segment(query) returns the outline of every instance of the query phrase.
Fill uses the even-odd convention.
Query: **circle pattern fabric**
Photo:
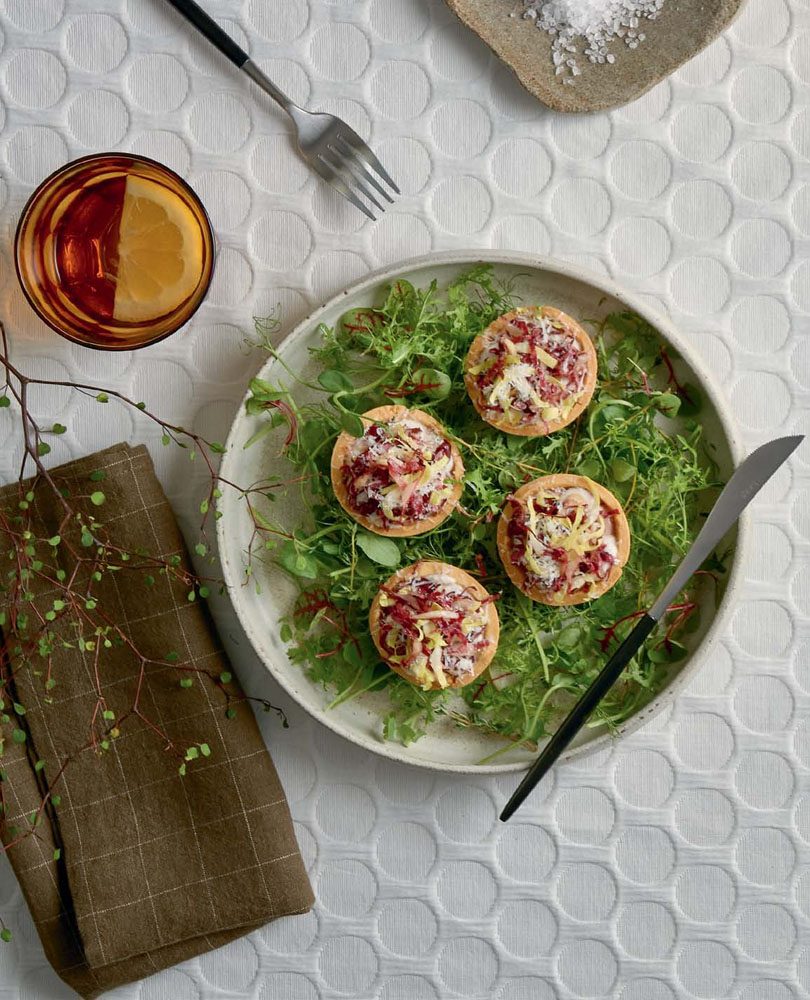
[[[399,180],[403,195],[377,224],[367,222],[304,167],[292,147],[290,123],[160,0],[5,0],[0,18],[0,201],[4,209],[0,269],[0,305],[20,362],[31,374],[54,373],[121,389],[175,421],[222,440],[261,355],[243,348],[255,315],[277,317],[279,337],[326,297],[381,264],[434,250],[507,248],[574,260],[652,298],[704,355],[725,388],[748,450],[772,437],[809,429],[810,263],[810,8],[806,0],[751,0],[735,27],[677,73],[626,109],[585,119],[561,117],[541,107],[438,0],[204,0],[208,9],[294,98],[345,117],[373,145]],[[224,949],[111,994],[111,1000],[213,1000],[222,996],[272,1000],[434,1000],[438,998],[517,1000],[615,996],[627,1000],[669,1000],[674,997],[786,1000],[810,992],[810,693],[809,454],[806,446],[754,504],[755,548],[738,610],[702,672],[669,712],[608,751],[556,770],[508,826],[496,817],[517,779],[438,776],[385,762],[347,745],[287,702],[241,643],[230,650],[245,685],[286,708],[291,729],[261,719],[287,792],[318,899],[314,913],[271,925]],[[208,298],[185,331],[139,354],[101,355],[62,342],[35,320],[13,280],[8,251],[16,217],[32,186],[66,160],[108,147],[141,152],[172,165],[201,193],[218,233],[218,267]],[[148,442],[171,500],[192,531],[195,507],[186,462],[127,412],[99,422],[82,398],[59,395],[49,416],[69,426],[58,455],[66,460],[125,438]],[[15,935],[0,951],[0,996],[5,1000],[68,996],[46,963],[8,863],[0,857],[0,913]],[[0,422],[0,474],[9,480],[20,460],[14,429]],[[239,637],[236,619],[220,604],[222,635]]]

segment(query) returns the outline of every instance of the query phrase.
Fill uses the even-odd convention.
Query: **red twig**
[[[163,556],[128,550],[114,542],[100,523],[87,511],[89,497],[72,497],[56,474],[50,472],[41,459],[46,452],[43,430],[29,410],[29,386],[66,387],[98,399],[101,406],[110,398],[135,408],[161,429],[167,439],[202,456],[209,479],[207,498],[201,506],[203,538],[208,517],[222,485],[235,489],[246,500],[255,528],[264,531],[252,502],[257,493],[266,495],[280,484],[255,484],[246,490],[219,476],[213,457],[222,448],[183,428],[163,420],[145,406],[119,392],[84,383],[28,377],[11,361],[6,331],[0,323],[0,370],[6,375],[0,394],[16,403],[22,424],[23,456],[19,474],[19,498],[17,511],[0,510],[0,533],[11,556],[0,580],[0,590],[6,610],[0,633],[0,695],[9,704],[15,676],[28,667],[44,674],[45,689],[48,693],[54,684],[53,652],[71,643],[93,653],[91,667],[95,697],[87,741],[59,762],[36,811],[28,817],[27,828],[14,834],[2,850],[10,849],[35,832],[45,809],[54,804],[54,792],[70,763],[85,751],[102,752],[110,740],[117,738],[123,725],[133,718],[155,735],[171,756],[183,760],[185,751],[177,746],[142,707],[144,696],[152,670],[176,670],[180,676],[195,672],[210,678],[223,693],[225,707],[240,701],[258,701],[267,712],[274,708],[267,700],[244,695],[234,699],[222,677],[202,667],[154,659],[144,655],[127,631],[105,613],[94,594],[95,583],[111,572],[159,572],[186,591],[198,592],[206,579],[184,568],[178,555]],[[107,645],[126,649],[138,665],[134,694],[128,707],[111,720],[101,666],[102,651]],[[47,488],[62,509],[56,538],[37,538],[28,493]],[[0,782],[0,828],[8,823],[5,777]],[[91,537],[89,546],[71,540],[77,528]],[[285,404],[279,404],[295,434],[295,417]],[[30,463],[34,471],[32,486],[23,484]],[[49,609],[43,598],[54,598]]]

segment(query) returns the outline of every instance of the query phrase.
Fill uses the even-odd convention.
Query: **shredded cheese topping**
[[[566,418],[586,388],[588,356],[574,333],[550,318],[519,312],[497,329],[485,331],[483,349],[476,363],[468,368],[468,374],[475,379],[484,402],[485,414],[515,426],[542,421],[548,423]]]
[[[437,685],[442,689],[475,673],[476,657],[487,644],[486,628],[488,619],[487,605],[493,598],[483,600],[446,573],[436,573],[423,576],[414,575],[400,582],[395,589],[384,588],[380,594],[379,640],[386,662],[403,670],[422,688],[429,689]]]
[[[379,527],[414,523],[432,516],[441,508],[453,491],[453,455],[449,442],[441,435],[412,417],[374,424],[352,444],[342,470],[343,479],[351,508]]]
[[[614,521],[618,511],[608,509],[595,494],[582,487],[554,487],[540,490],[537,494],[519,501],[511,498],[508,527],[509,556],[513,565],[521,567],[525,573],[528,587],[545,591],[557,600],[589,590],[594,584],[605,580],[618,560],[618,549]]]

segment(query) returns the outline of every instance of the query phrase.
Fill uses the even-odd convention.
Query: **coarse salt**
[[[556,75],[561,76],[564,83],[571,83],[582,73],[577,61],[579,54],[594,64],[613,64],[617,56],[608,49],[614,38],[623,41],[628,48],[635,49],[646,37],[640,26],[644,20],[655,20],[666,0],[523,0],[523,17],[536,23],[538,27],[552,36],[552,57]]]

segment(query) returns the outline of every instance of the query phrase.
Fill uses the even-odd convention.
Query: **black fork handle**
[[[238,68],[242,68],[249,59],[249,55],[193,0],[167,0],[178,12],[196,28],[224,55]]]

